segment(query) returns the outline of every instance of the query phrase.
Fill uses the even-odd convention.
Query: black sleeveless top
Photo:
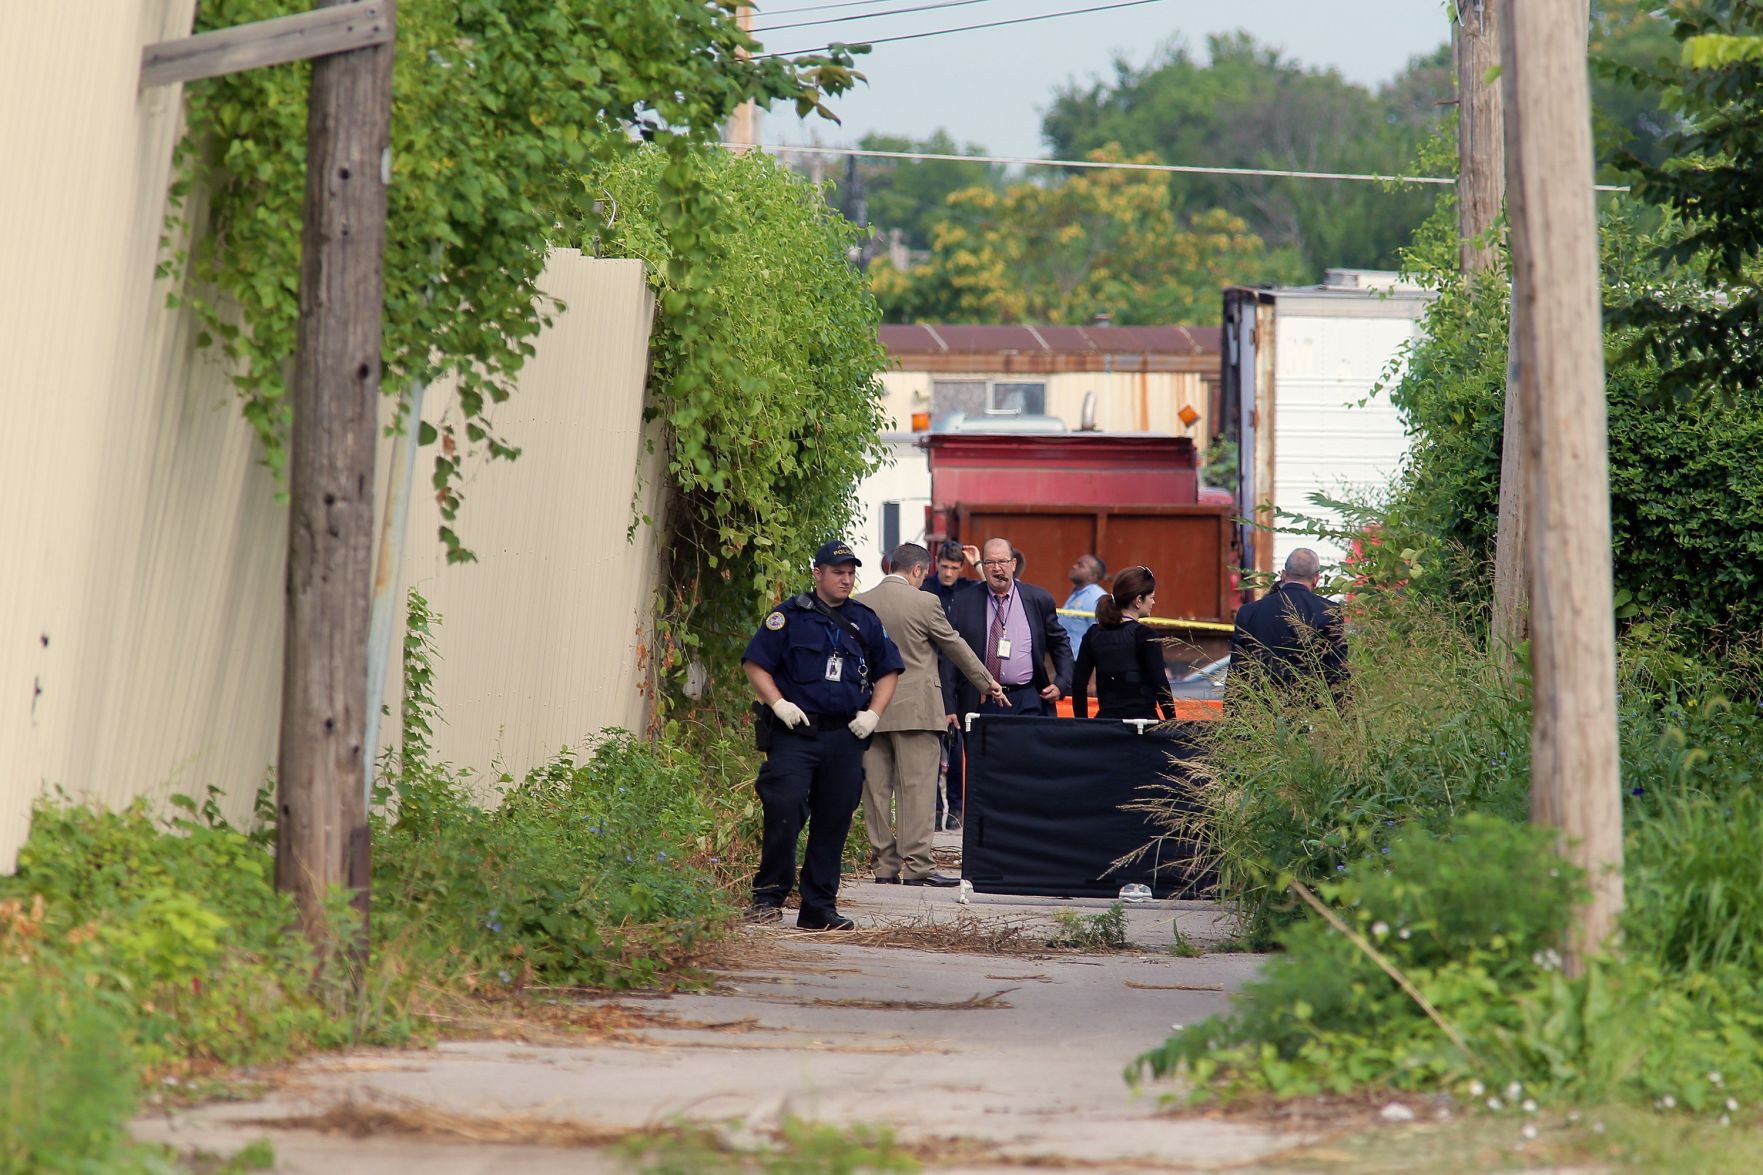
[[[1073,714],[1082,718],[1087,710],[1089,677],[1095,672],[1099,719],[1158,719],[1157,704],[1162,701],[1166,716],[1173,716],[1173,700],[1166,675],[1162,648],[1147,627],[1135,621],[1128,620],[1111,627],[1098,623],[1085,634],[1073,669]]]

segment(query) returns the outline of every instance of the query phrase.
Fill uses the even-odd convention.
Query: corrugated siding
[[[1392,305],[1385,317],[1365,317],[1363,304],[1350,305],[1348,315],[1288,313],[1283,298],[1278,309],[1274,409],[1275,455],[1274,500],[1279,508],[1339,524],[1339,512],[1314,507],[1306,499],[1318,491],[1338,501],[1380,494],[1391,485],[1407,453],[1408,442],[1403,419],[1387,394],[1371,394],[1387,372],[1400,371],[1401,347],[1417,334],[1418,322],[1400,305]],[[1328,563],[1337,562],[1347,554],[1344,544],[1276,531],[1273,550],[1276,568],[1295,547],[1310,546]]]
[[[653,530],[645,527],[627,544],[633,502],[654,518],[662,469],[658,453],[645,453],[642,404],[652,306],[640,261],[589,261],[572,252],[553,255],[544,286],[571,307],[542,337],[521,376],[519,393],[494,410],[496,432],[523,451],[517,462],[490,462],[469,473],[466,502],[455,528],[480,562],[447,567],[436,533],[441,519],[431,495],[413,501],[405,564],[405,584],[419,589],[442,616],[438,699],[446,722],[435,739],[438,758],[482,770],[497,762],[515,776],[608,725],[641,731],[646,723],[647,646],[659,558]],[[427,398],[424,416],[437,423],[450,397],[439,387]],[[393,716],[399,712],[396,680],[387,693]],[[419,456],[419,496],[431,466]],[[395,720],[382,736],[382,747],[396,737]]]
[[[9,5],[0,20],[0,274],[0,409],[0,772],[0,870],[12,868],[33,800],[51,785],[109,804],[221,786],[229,813],[242,818],[276,754],[286,517],[221,370],[194,350],[188,318],[165,309],[166,288],[152,279],[179,106],[175,87],[136,94],[140,47],[190,28],[192,0],[146,0],[131,11],[81,0],[64,5]],[[562,257],[550,283],[573,307],[559,319],[498,422],[528,457],[474,475],[463,525],[484,563],[441,570],[433,520],[414,508],[409,556],[445,617],[441,696],[448,711],[438,750],[460,764],[487,768],[498,747],[511,768],[606,724],[642,724],[637,628],[655,576],[653,538],[624,543],[638,466],[649,300],[639,266]]]
[[[133,732],[102,699],[127,692],[112,657],[140,655],[156,638],[137,629],[142,556],[155,554],[140,536],[146,476],[161,464],[162,427],[177,414],[156,374],[165,349],[177,347],[178,324],[158,309],[164,295],[152,277],[177,114],[177,90],[136,94],[141,46],[190,27],[193,0],[149,0],[129,6],[77,0],[60,5],[9,5],[0,21],[0,144],[7,155],[0,192],[0,401],[8,421],[0,441],[0,670],[0,866],[10,866],[33,799],[46,780],[112,797],[126,794],[99,743],[127,747]],[[169,691],[179,688],[180,668],[167,663],[156,682],[134,681],[132,688]],[[76,757],[96,766],[69,771]],[[225,396],[215,380],[207,398]]]

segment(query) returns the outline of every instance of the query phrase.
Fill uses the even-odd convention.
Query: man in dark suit
[[[1319,677],[1340,697],[1348,677],[1346,644],[1339,606],[1314,592],[1320,576],[1320,560],[1313,550],[1299,547],[1288,556],[1279,585],[1265,597],[1242,607],[1237,614],[1231,645],[1232,670],[1228,681],[1235,682],[1251,662],[1260,664],[1268,680],[1284,688]]]
[[[963,577],[963,571],[968,564],[979,565],[980,553],[977,547],[965,546],[954,540],[944,540],[938,550],[934,574],[926,578],[921,590],[936,595],[947,613],[949,605],[954,597],[968,590],[976,590],[981,586],[980,581]]]
[[[982,699],[970,683],[947,677],[955,713],[996,712],[1022,716],[1053,715],[1056,702],[1070,690],[1074,658],[1067,633],[1058,621],[1056,603],[1046,590],[1016,580],[1012,545],[1007,539],[992,538],[983,545],[981,567],[985,577],[985,591],[966,591],[949,602],[949,616],[955,628],[996,680],[1004,684],[1009,706]]]

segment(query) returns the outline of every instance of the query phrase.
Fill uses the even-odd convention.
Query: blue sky
[[[1241,29],[1303,64],[1335,68],[1351,80],[1374,86],[1397,75],[1412,57],[1429,52],[1449,39],[1449,23],[1441,0],[1162,0],[1139,7],[881,45],[858,61],[870,83],[833,104],[844,125],[795,119],[793,111],[766,115],[760,134],[764,142],[850,144],[871,131],[923,136],[942,126],[963,143],[979,143],[998,155],[1044,155],[1039,118],[1062,84],[1110,74],[1117,54],[1141,64],[1173,38],[1202,53],[1208,35]],[[889,17],[757,33],[767,48],[781,51],[935,29],[1090,6],[1106,0],[979,0],[958,6]],[[786,14],[782,10],[821,5],[833,0],[780,0],[757,9],[755,28],[917,6],[935,0],[881,0],[852,7]]]

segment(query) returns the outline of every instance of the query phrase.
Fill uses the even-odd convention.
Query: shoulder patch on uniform
[[[781,630],[786,625],[786,619],[784,615],[781,611],[773,611],[765,618],[764,625],[768,630],[775,631]]]

